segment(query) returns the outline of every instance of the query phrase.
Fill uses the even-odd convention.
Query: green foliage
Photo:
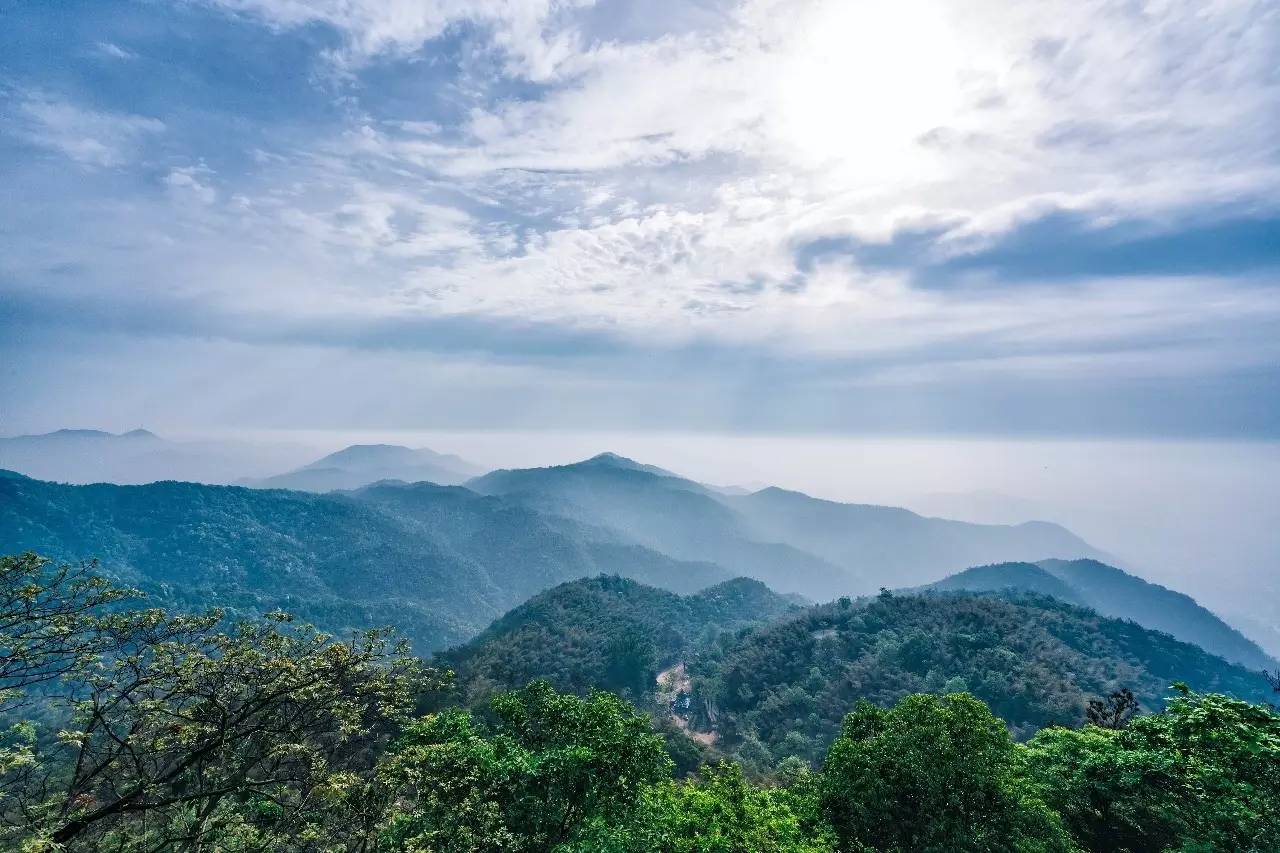
[[[287,841],[328,822],[325,801],[372,769],[371,752],[390,724],[406,715],[421,676],[419,665],[389,647],[384,636],[371,632],[346,643],[335,643],[313,629],[288,627],[281,616],[269,622],[239,624],[231,633],[215,633],[216,619],[183,618],[156,625],[163,635],[134,651],[116,655],[86,675],[70,728],[59,733],[59,747],[44,757],[49,774],[27,774],[28,785],[17,796],[18,809],[35,818],[37,831],[69,849],[162,849],[179,841],[239,837],[255,845],[283,849]]]
[[[28,479],[0,478],[0,554],[33,549],[61,561],[96,555],[106,576],[144,591],[152,604],[177,612],[199,612],[216,605],[233,618],[250,618],[280,608],[336,634],[391,623],[423,654],[467,640],[508,609],[556,583],[604,572],[626,575],[688,593],[732,576],[719,566],[685,563],[625,541],[610,531],[590,528],[496,498],[428,483],[374,486],[351,494],[325,494],[168,482],[136,486],[55,484]]]
[[[1078,730],[1054,728],[1041,731],[1027,745],[1027,772],[1047,801],[1060,812],[1080,844],[1087,849],[1153,853],[1157,851],[1280,851],[1280,715],[1272,708],[1213,694],[1200,695],[1180,690],[1161,714],[1135,717],[1127,728],[1119,731],[1091,726]]]
[[[1081,697],[1084,685],[1131,678],[1140,690],[1166,668],[1184,665],[1193,676],[1263,693],[1266,683],[1170,638],[1048,600],[894,595],[816,608],[765,630],[731,630],[781,602],[753,581],[736,581],[684,598],[608,577],[562,586],[494,626],[491,650],[513,636],[557,638],[522,667],[565,653],[575,690],[597,677],[633,693],[646,687],[663,655],[687,656],[701,668],[702,714],[715,720],[740,761],[705,765],[708,749],[691,741],[674,720],[657,725],[615,693],[559,693],[546,680],[492,696],[485,710],[449,709],[414,720],[409,713],[425,692],[441,695],[444,681],[381,631],[362,632],[341,643],[280,613],[230,625],[218,612],[197,616],[125,608],[131,593],[92,576],[92,565],[60,566],[28,554],[0,559],[0,682],[7,706],[0,746],[0,846],[35,853],[186,851],[193,853],[479,853],[780,853],[1093,850],[1132,853],[1280,850],[1280,714],[1273,707],[1182,687],[1165,703],[1142,699],[1156,713],[1133,716],[1135,698],[1122,689],[1094,704],[1092,717],[1109,727],[1045,728],[1021,746],[992,710],[1028,721],[1060,696]],[[824,719],[851,707],[819,773],[798,756],[822,755]],[[844,699],[862,693],[880,700],[924,683],[887,709]],[[994,710],[961,689],[968,685],[999,700]]]
[[[939,698],[931,695],[908,696],[887,712],[865,702],[846,718],[841,735],[831,747],[823,769],[822,800],[843,850],[912,851],[1066,851],[1073,848],[1056,815],[1016,776],[1016,749],[1003,724],[979,701],[964,693]]]
[[[18,593],[0,597],[0,624],[5,632],[0,667],[13,685],[32,687],[29,704],[11,710],[34,714],[34,721],[16,722],[0,751],[0,839],[33,850],[97,851],[204,850],[216,841],[221,849],[334,849],[330,841],[368,836],[379,813],[366,809],[361,794],[369,786],[378,746],[405,715],[429,674],[383,633],[367,632],[340,644],[311,628],[292,626],[284,614],[221,631],[221,614],[171,617],[158,610],[123,611],[118,606],[127,594],[88,574],[86,567],[56,567],[29,555],[0,560],[0,582]]]
[[[1015,599],[983,595],[933,593],[925,595],[894,595],[863,600],[851,606],[824,605],[741,636],[719,654],[702,654],[692,667],[696,697],[714,707],[723,744],[746,762],[762,755],[761,746],[777,760],[794,754],[816,763],[837,734],[842,716],[860,699],[885,707],[912,693],[970,692],[985,702],[1022,739],[1046,725],[1083,723],[1089,700],[1128,686],[1145,708],[1159,709],[1168,684],[1180,677],[1202,690],[1216,690],[1259,701],[1268,698],[1265,682],[1255,674],[1166,635],[1044,597],[1024,596]]]
[[[603,576],[568,582],[539,594],[502,617],[470,643],[437,656],[437,662],[456,671],[459,690],[465,703],[475,705],[496,691],[518,688],[539,677],[550,681],[557,689],[583,693],[592,688],[603,688],[623,693],[640,702],[655,689],[655,672],[693,654],[702,654],[722,632],[730,632],[798,610],[791,602],[757,581],[741,578],[715,585],[692,595],[682,596],[619,577]]]
[[[0,556],[0,714],[20,707],[24,690],[51,682],[113,648],[134,629],[127,617],[106,613],[106,608],[136,595],[129,590],[122,589],[93,574],[94,563],[55,566],[49,560],[30,552],[15,556]]]
[[[745,780],[740,767],[728,763],[706,767],[701,778],[680,783],[669,782],[644,789],[632,820],[624,824],[597,823],[569,850],[594,853],[825,853],[834,849],[831,833],[806,825],[792,804],[797,795],[785,789],[757,787]]]
[[[1147,628],[1166,632],[1185,642],[1193,643],[1210,652],[1251,668],[1261,668],[1274,663],[1259,647],[1188,596],[1147,581],[1095,560],[1045,560],[1035,564],[1018,562],[976,566],[929,585],[930,589],[945,591],[999,592],[1013,590],[1051,596],[1061,601],[1091,608],[1103,615],[1132,620]]]
[[[383,837],[389,850],[457,852],[468,851],[547,851],[578,840],[585,825],[598,821],[609,824],[625,822],[634,807],[635,792],[668,776],[671,767],[659,736],[653,733],[647,719],[611,693],[591,693],[586,699],[556,693],[547,682],[536,682],[521,690],[496,697],[491,704],[495,722],[485,726],[463,710],[448,710],[411,724],[379,770],[382,783],[397,792],[397,811]]]

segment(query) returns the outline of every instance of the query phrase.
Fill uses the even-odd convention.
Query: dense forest
[[[1095,560],[1044,560],[1037,563],[1004,563],[973,567],[930,585],[930,589],[945,591],[986,591],[1019,590],[1037,593],[1094,609],[1103,615],[1130,619],[1146,627],[1169,633],[1232,661],[1254,668],[1269,667],[1275,663],[1252,642],[1189,596],[1147,581]]]
[[[369,625],[395,624],[422,655],[467,642],[509,609],[560,583],[601,574],[619,575],[684,595],[741,575],[819,601],[904,585],[916,577],[961,587],[1032,585],[1033,572],[1059,581],[1058,596],[1171,634],[1254,669],[1276,666],[1260,649],[1190,598],[1092,560],[1007,563],[996,578],[970,570],[946,579],[947,573],[997,559],[1029,559],[1090,552],[1087,545],[1054,525],[986,526],[923,518],[901,509],[834,503],[772,488],[750,495],[730,494],[609,454],[573,465],[497,472],[469,481],[466,487],[382,481],[356,490],[323,494],[172,482],[133,486],[56,484],[16,475],[0,476],[0,553],[38,552],[62,561],[97,557],[103,573],[148,593],[152,601],[182,612],[215,606],[246,617],[280,607],[329,631],[343,632]]]
[[[530,851],[670,851],[676,853],[867,851],[1272,851],[1280,849],[1280,715],[1270,706],[1174,683],[1160,711],[1134,715],[1133,697],[1121,689],[1093,700],[1086,725],[1048,726],[1020,744],[984,701],[960,689],[910,693],[883,705],[851,700],[832,744],[814,765],[792,757],[761,779],[729,760],[711,761],[683,780],[649,716],[612,692],[561,693],[545,680],[493,694],[481,708],[421,709],[421,697],[449,692],[449,673],[423,664],[383,631],[332,639],[279,613],[235,623],[218,614],[168,615],[92,573],[92,565],[58,565],[29,554],[0,559],[0,707],[9,722],[0,754],[0,841],[23,851]],[[823,608],[783,623],[801,628],[888,619],[901,609],[925,611],[962,600],[974,608],[1003,602],[939,596]],[[721,616],[731,626],[759,590],[728,588],[677,617]],[[720,665],[728,673],[737,657],[727,654]],[[742,638],[775,636],[747,628]],[[608,579],[587,588],[607,594]]]
[[[1049,725],[1082,723],[1090,699],[1127,686],[1145,708],[1160,708],[1170,684],[1180,679],[1198,691],[1222,692],[1259,702],[1269,697],[1266,682],[1256,673],[1164,634],[1046,596],[1017,592],[892,594],[802,608],[746,579],[721,584],[694,596],[678,596],[621,578],[600,577],[562,584],[513,610],[468,644],[437,656],[436,664],[456,671],[456,696],[474,707],[492,694],[543,676],[559,689],[584,694],[592,688],[613,690],[648,708],[659,672],[681,663],[687,707],[677,716],[683,727],[740,761],[751,775],[769,775],[791,756],[817,763],[838,733],[844,713],[861,698],[886,707],[912,693],[968,692],[983,700],[1020,740]]]

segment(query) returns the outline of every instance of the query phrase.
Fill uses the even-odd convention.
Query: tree
[[[834,849],[831,833],[807,827],[790,803],[790,791],[780,788],[764,788],[750,785],[737,764],[723,763],[706,767],[700,779],[681,782],[666,782],[646,788],[640,796],[640,803],[631,820],[617,825],[598,820],[567,853],[825,853]]]
[[[1128,688],[1121,688],[1104,699],[1100,698],[1091,699],[1086,710],[1086,718],[1089,723],[1101,728],[1124,729],[1140,707],[1138,700]]]
[[[1162,712],[1134,718],[1127,728],[1118,730],[1087,726],[1080,730],[1053,728],[1038,733],[1026,746],[1027,776],[1049,804],[1062,814],[1077,842],[1086,849],[1155,853],[1167,850],[1275,851],[1280,848],[1280,715],[1274,709],[1215,694],[1198,695],[1177,684],[1177,692]]]
[[[823,806],[837,834],[841,851],[984,851],[1007,850],[1065,851],[1073,848],[1057,817],[1017,776],[1017,752],[1004,725],[977,699],[964,693],[941,696],[914,693],[886,711],[863,701],[845,720],[841,734],[828,751],[821,784]]]
[[[309,627],[294,628],[283,613],[220,633],[218,615],[170,618],[149,610],[150,625],[126,646],[63,677],[67,698],[75,702],[69,724],[14,778],[4,815],[10,836],[59,845],[65,850],[204,850],[211,839],[247,850],[304,849],[338,809],[354,802],[346,795],[372,777],[374,748],[392,724],[406,715],[424,672],[403,646],[392,647],[385,632],[367,632],[341,644]],[[376,814],[362,827],[347,823],[338,837],[375,828]]]
[[[24,690],[54,681],[123,642],[139,627],[137,617],[108,611],[109,606],[138,595],[94,575],[95,563],[53,565],[51,561],[30,552],[15,556],[0,556],[0,713],[11,712],[22,705]]]
[[[526,853],[549,850],[575,841],[588,822],[625,823],[642,787],[668,777],[671,768],[660,736],[654,733],[647,718],[613,694],[593,692],[585,698],[557,693],[546,681],[535,681],[524,689],[495,697],[490,705],[495,722],[489,726],[461,710],[447,710],[412,723],[384,761],[379,774],[382,785],[392,792],[398,807],[384,835],[390,850],[429,850],[444,853],[499,850]]]

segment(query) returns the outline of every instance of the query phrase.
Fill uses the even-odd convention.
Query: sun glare
[[[825,5],[798,29],[779,79],[779,136],[802,166],[829,169],[852,176],[894,176],[910,165],[919,136],[947,122],[958,106],[961,51],[941,9],[925,2],[834,2]]]

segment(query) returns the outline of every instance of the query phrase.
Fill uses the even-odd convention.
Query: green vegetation
[[[0,559],[0,678],[10,723],[0,755],[0,845],[29,853],[109,851],[476,853],[499,850],[526,853],[906,853],[910,851],[1280,851],[1280,716],[1273,707],[1179,686],[1163,710],[1130,718],[1122,690],[1103,700],[1094,717],[1112,727],[1046,728],[1021,745],[982,701],[967,693],[911,693],[884,707],[853,701],[843,711],[840,733],[813,769],[793,757],[759,780],[733,762],[716,762],[681,782],[648,715],[610,692],[562,693],[544,680],[491,696],[483,707],[416,713],[414,697],[444,690],[446,679],[376,631],[337,641],[280,615],[230,625],[218,614],[173,617],[155,609],[130,609],[129,594],[93,577],[90,566],[60,567],[28,555]],[[888,596],[864,607],[846,601],[785,622],[887,619],[898,611],[966,605],[975,620],[1008,601],[940,596],[903,600]],[[683,605],[731,615],[749,594]],[[1046,610],[1039,618],[1068,633],[1080,625]],[[773,632],[745,629],[734,642],[746,645]],[[620,581],[604,578],[587,587],[602,594]]]
[[[214,605],[236,619],[282,608],[331,632],[343,633],[368,626],[395,624],[421,654],[468,640],[501,614],[539,591],[570,579],[603,573],[620,574],[687,593],[732,576],[720,567],[681,562],[600,531],[457,488],[421,483],[408,486],[377,486],[346,496],[169,482],[137,486],[69,486],[22,478],[0,478],[0,554],[31,550],[71,563],[88,554],[99,557],[101,573],[147,593],[150,602],[179,612],[197,612]]]
[[[885,707],[914,692],[970,692],[985,702],[1022,739],[1046,725],[1083,723],[1089,700],[1125,686],[1133,691],[1144,708],[1158,708],[1170,682],[1181,679],[1201,691],[1220,691],[1259,702],[1268,698],[1265,682],[1258,675],[1163,634],[1041,596],[998,597],[961,594],[883,595],[866,601],[826,604],[745,635],[728,647],[708,650],[694,664],[695,721],[721,732],[723,746],[734,751],[753,769],[764,772],[789,755],[817,761],[837,734],[844,714],[861,698]]]
[[[1262,668],[1275,664],[1258,646],[1186,595],[1146,581],[1095,560],[1045,560],[1038,563],[1005,563],[973,567],[932,584],[929,588],[941,591],[993,591],[1014,590],[1052,596],[1066,602],[1091,608],[1106,616],[1130,619],[1145,627],[1165,632],[1229,660],[1253,668]]]
[[[499,619],[470,643],[437,656],[438,664],[456,670],[461,693],[471,705],[497,690],[510,690],[542,677],[559,689],[582,693],[591,688],[612,690],[639,700],[652,693],[657,670],[673,665],[714,642],[723,633],[767,622],[800,608],[792,601],[769,590],[764,584],[741,577],[684,597],[619,577],[603,576],[563,584],[536,596]]]

